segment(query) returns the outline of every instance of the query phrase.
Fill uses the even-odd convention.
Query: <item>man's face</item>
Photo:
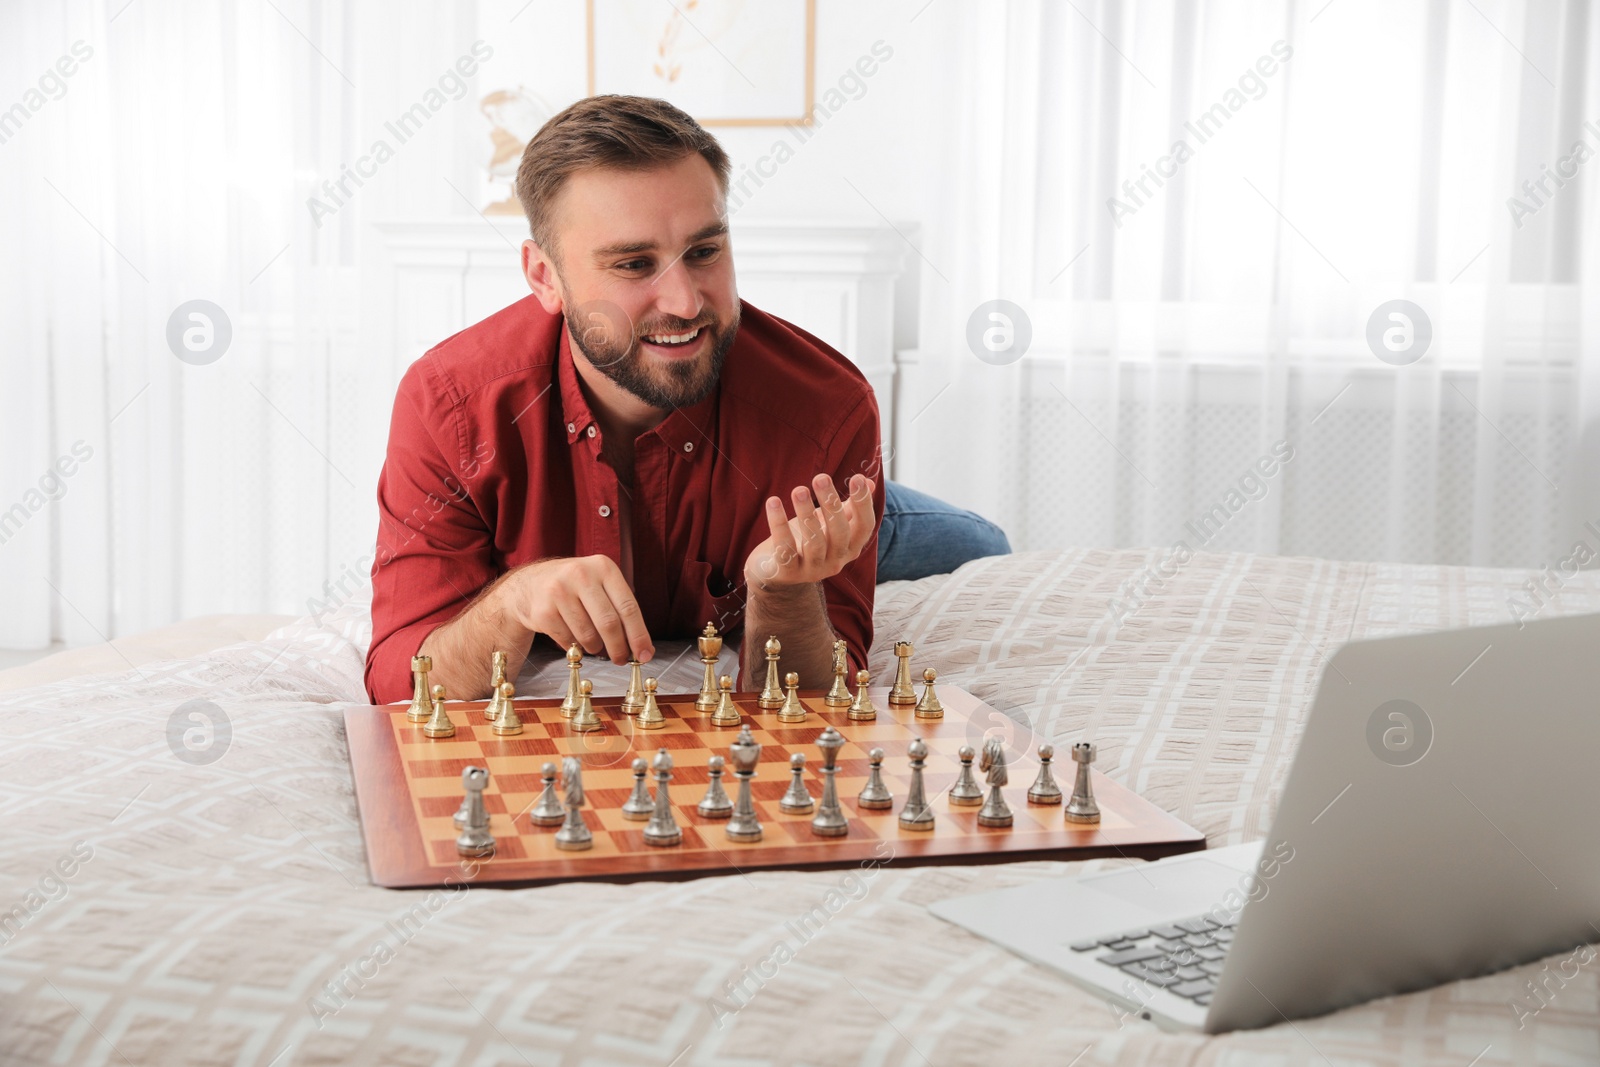
[[[710,165],[696,152],[675,163],[646,170],[593,169],[572,174],[556,200],[553,222],[556,264],[564,318],[574,342],[594,368],[645,403],[661,409],[689,406],[705,398],[713,389],[739,324],[739,305],[720,188]]]

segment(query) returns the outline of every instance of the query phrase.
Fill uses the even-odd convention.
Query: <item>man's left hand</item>
[[[764,505],[771,535],[750,554],[745,566],[745,581],[753,587],[789,586],[818,583],[839,573],[845,566],[857,558],[877,527],[872,495],[875,482],[861,474],[852,475],[849,483],[850,497],[842,499],[829,474],[818,474],[809,486],[796,486],[791,494],[796,516],[790,519],[780,497],[769,497]]]

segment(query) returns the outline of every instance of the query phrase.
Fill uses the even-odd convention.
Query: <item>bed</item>
[[[1265,1030],[1213,1037],[1166,1033],[926,913],[932,900],[1125,862],[1053,863],[739,875],[678,883],[572,884],[528,890],[388,891],[368,884],[342,729],[341,703],[360,702],[367,605],[354,600],[323,618],[216,620],[247,638],[168,659],[146,648],[117,650],[101,674],[43,661],[0,683],[6,738],[0,761],[5,833],[0,933],[0,1060],[20,1064],[723,1064],[788,1063],[873,1064],[1589,1064],[1600,1062],[1600,982],[1592,965],[1565,982],[1519,1030],[1512,1006],[1552,960]],[[1198,554],[1167,581],[1139,581],[1166,553],[1155,550],[1040,552],[976,561],[949,575],[879,587],[871,670],[885,677],[901,637],[948,680],[1059,742],[1093,737],[1101,769],[1205,833],[1213,848],[1264,837],[1323,662],[1344,640],[1507,620],[1527,572]],[[173,722],[188,730],[196,700],[221,710],[210,763],[178,759]],[[1544,614],[1600,611],[1600,576],[1580,575],[1562,587]],[[843,901],[818,935],[796,945],[788,922],[828,899]],[[532,667],[517,692],[555,691],[560,673]],[[793,958],[758,968],[786,938]]]

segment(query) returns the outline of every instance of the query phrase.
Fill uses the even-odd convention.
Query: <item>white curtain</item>
[[[1585,3],[1466,0],[1144,4],[1015,2],[929,7],[930,36],[962,45],[934,108],[955,125],[922,246],[920,341],[897,429],[899,475],[998,519],[1019,547],[1154,545],[1370,559],[1538,566],[1566,557],[1579,539],[1600,551],[1600,500],[1593,477],[1600,385],[1595,178],[1600,166],[1595,19]],[[1380,360],[1366,341],[1369,316],[1393,299],[1415,303],[1431,321],[1432,344],[1408,366]],[[1033,335],[1025,356],[1001,366],[979,360],[967,341],[972,311],[994,298],[1020,306]]]

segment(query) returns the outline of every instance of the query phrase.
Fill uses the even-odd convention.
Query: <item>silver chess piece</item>
[[[581,810],[584,800],[581,762],[577,757],[568,756],[562,760],[562,785],[565,820],[561,828],[554,836],[556,847],[561,850],[578,851],[590,849],[593,845],[593,836],[585,821]]]
[[[1062,791],[1053,776],[1052,763],[1054,751],[1052,744],[1044,743],[1039,746],[1038,752],[1040,767],[1037,777],[1027,793],[1028,803],[1047,805],[1061,804],[1063,798]]]
[[[680,845],[682,838],[682,833],[676,822],[669,793],[669,786],[673,761],[668,749],[661,747],[652,762],[656,778],[655,802],[652,814],[642,836],[647,845],[666,847]]]
[[[958,751],[961,767],[957,780],[948,792],[948,799],[951,805],[969,807],[982,804],[984,795],[973,774],[973,762],[976,751],[969,745],[962,745]]]
[[[558,826],[566,821],[566,813],[557,795],[555,787],[556,764],[552,762],[544,762],[541,768],[541,775],[543,786],[540,797],[530,812],[530,820],[535,826]]]
[[[764,834],[753,803],[750,780],[754,777],[762,746],[754,740],[748,724],[744,724],[736,741],[729,748],[729,757],[739,781],[738,799],[725,832],[730,840],[748,842],[759,841]]]
[[[869,752],[870,769],[867,781],[860,792],[857,801],[859,808],[877,810],[892,808],[893,797],[883,781],[881,768],[885,753],[882,748],[874,747]]]
[[[823,764],[821,772],[824,778],[824,788],[817,812],[811,823],[812,833],[829,838],[848,835],[848,822],[844,815],[838,798],[836,781],[838,753],[845,743],[844,737],[830,724],[815,742],[822,754]]]
[[[721,755],[711,755],[708,760],[708,786],[706,794],[697,806],[697,810],[703,817],[716,819],[727,818],[733,813],[734,807],[722,784],[725,760]]]
[[[924,780],[925,761],[928,751],[925,741],[917,736],[908,745],[907,754],[910,760],[911,778],[906,803],[899,816],[899,824],[903,829],[915,831],[932,831],[935,818],[933,811],[926,799]]]
[[[791,779],[788,789],[780,801],[779,806],[780,811],[787,814],[807,814],[814,810],[815,804],[804,782],[804,771],[806,760],[804,753],[795,752],[790,756]]]
[[[483,793],[488,781],[488,771],[483,767],[469,766],[463,770],[462,783],[466,793],[464,802],[465,816],[456,844],[459,854],[470,857],[485,857],[495,852],[495,841],[489,829],[489,816],[484,804]]]
[[[1010,827],[1013,823],[1013,815],[1003,795],[1002,789],[1009,781],[1005,758],[1003,741],[996,737],[985,741],[980,759],[980,769],[986,772],[986,780],[990,789],[978,816],[978,825],[990,827]]]
[[[621,813],[624,819],[632,821],[647,821],[654,811],[654,803],[647,785],[648,762],[640,756],[632,760],[632,772],[634,776],[634,784],[630,796],[621,806]]]
[[[1065,820],[1074,823],[1098,823],[1100,819],[1100,810],[1093,794],[1090,772],[1090,766],[1097,756],[1097,749],[1094,744],[1081,742],[1072,746],[1072,757],[1077,765],[1077,772],[1072,796],[1065,810]]]

